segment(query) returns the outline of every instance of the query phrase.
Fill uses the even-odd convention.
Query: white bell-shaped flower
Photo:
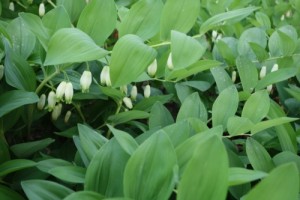
[[[84,71],[80,79],[80,83],[82,92],[85,93],[89,91],[90,86],[92,82],[92,74],[91,72],[86,70],[87,71]]]
[[[132,109],[133,107],[133,105],[131,99],[127,97],[124,97],[123,100],[123,102],[128,109]]]
[[[154,77],[156,73],[157,69],[157,60],[156,59],[148,66],[147,71],[150,77]]]
[[[72,112],[70,110],[68,111],[67,112],[65,115],[64,120],[65,123],[69,123],[68,122],[71,116]]]
[[[67,82],[69,83],[66,83],[65,94],[65,100],[67,104],[71,104],[72,103],[73,93],[74,95],[73,86],[71,82]]]
[[[264,78],[266,76],[266,72],[267,70],[266,66],[262,66],[261,70],[260,71],[260,79]]]
[[[42,94],[39,99],[39,100],[37,104],[37,108],[40,110],[42,110],[44,108],[46,101],[46,95],[44,94]]]
[[[172,53],[170,53],[167,60],[167,66],[169,70],[173,70],[174,68],[174,67],[172,59]]]
[[[130,96],[132,100],[136,100],[138,92],[137,90],[137,86],[133,85],[135,86],[132,86]]]
[[[55,106],[55,105],[57,101],[56,100],[56,96],[55,92],[51,91],[48,95],[47,102],[48,102],[48,106],[46,107],[48,107],[48,111],[52,111]]]
[[[60,115],[61,115],[62,105],[60,102],[59,104],[55,106],[52,112],[51,117],[53,121],[57,120]]]
[[[144,91],[144,96],[145,98],[149,98],[151,94],[151,89],[149,84],[145,86]]]
[[[58,102],[62,100],[63,98],[63,96],[65,92],[67,83],[66,81],[62,81],[58,86],[56,90],[56,97]]]
[[[39,16],[41,17],[45,15],[45,7],[44,3],[40,3],[39,8]]]

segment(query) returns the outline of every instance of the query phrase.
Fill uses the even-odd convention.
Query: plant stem
[[[45,84],[61,72],[60,71],[57,67],[56,70],[56,71],[49,76],[44,79],[37,88],[35,92],[37,94],[38,94]]]
[[[79,105],[74,103],[73,104],[80,116],[84,123],[86,122],[86,120],[83,114]]]
[[[47,0],[47,2],[55,8],[56,8],[56,6],[51,0]]]

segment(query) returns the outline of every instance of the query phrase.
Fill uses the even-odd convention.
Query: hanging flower
[[[70,110],[68,111],[67,112],[65,115],[64,120],[65,123],[69,123],[68,122],[71,116],[72,112]]]
[[[260,79],[264,78],[266,76],[266,72],[267,70],[266,66],[262,66],[261,70],[260,71]]]
[[[133,85],[135,86],[132,86],[130,96],[132,100],[136,100],[137,94],[137,86]]]
[[[156,59],[148,66],[147,71],[150,77],[154,77],[156,73],[157,69],[157,60]]]
[[[80,83],[83,94],[84,93],[88,92],[91,84],[92,82],[92,74],[91,72],[86,70],[87,71],[84,71],[80,79]]]
[[[45,12],[45,7],[44,3],[41,3],[39,6],[39,15],[40,17],[44,16]]]
[[[37,108],[40,110],[42,110],[44,108],[46,101],[46,95],[44,94],[42,94],[39,99],[39,100],[37,104]]]
[[[149,98],[151,94],[151,89],[149,84],[145,86],[144,91],[144,96],[145,98]]]
[[[60,102],[59,104],[55,106],[52,112],[51,117],[53,121],[57,120],[60,115],[61,115],[62,105]]]
[[[62,81],[58,86],[56,90],[56,97],[58,102],[61,101],[62,101],[64,93],[65,93],[67,83],[66,81]]]
[[[101,72],[100,77],[100,81],[102,85],[111,86],[110,74],[110,70],[109,66],[104,66]]]
[[[132,109],[133,107],[131,99],[127,97],[124,97],[123,100],[123,102],[127,108]]]
[[[47,108],[48,106],[48,111],[52,111],[55,106],[56,102],[56,96],[55,92],[51,91],[48,95],[47,102],[48,100],[48,105]]]
[[[66,83],[65,91],[64,95],[65,93],[65,100],[67,104],[71,104],[72,103],[73,93],[73,86],[71,82],[67,82],[69,83]]]
[[[9,5],[9,10],[14,11],[15,9],[14,2],[10,2]]]
[[[172,59],[172,53],[170,53],[167,60],[167,66],[169,70],[173,70],[174,68],[174,67]]]
[[[127,90],[127,85],[124,85],[120,87],[120,91],[127,95],[128,89]]]
[[[232,71],[232,82],[235,83],[237,75],[237,72],[236,71]]]
[[[274,64],[271,70],[271,72],[273,72],[277,71],[279,67],[278,64]]]

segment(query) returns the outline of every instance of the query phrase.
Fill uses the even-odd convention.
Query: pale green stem
[[[37,88],[35,92],[37,95],[44,86],[45,85],[46,85],[48,81],[49,81],[61,72],[60,71],[57,67],[56,70],[56,71],[49,76],[44,79]]]

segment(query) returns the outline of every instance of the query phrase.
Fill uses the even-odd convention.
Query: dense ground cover
[[[159,200],[170,199],[187,200],[203,199],[208,200],[237,199],[294,200],[298,199],[300,188],[299,127],[300,101],[299,74],[300,52],[300,1],[268,0],[213,0],[59,0],[55,1],[25,0],[1,0],[0,5],[0,59],[0,199],[29,199],[34,200],[75,199],[110,199]]]

